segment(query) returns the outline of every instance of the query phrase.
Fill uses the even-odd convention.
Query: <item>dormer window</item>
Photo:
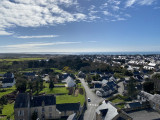
[[[24,116],[24,110],[19,110],[18,112],[18,116]]]

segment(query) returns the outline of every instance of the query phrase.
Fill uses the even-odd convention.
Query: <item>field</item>
[[[1,115],[5,115],[8,116],[0,119],[2,120],[7,120],[7,117],[10,117],[10,120],[14,120],[14,103],[10,104],[8,104],[3,106],[2,113]]]
[[[50,68],[53,70],[58,73],[65,73],[63,71],[56,68]]]
[[[14,86],[10,88],[1,88],[0,94],[0,98],[3,96],[13,92],[16,90],[16,87]],[[6,90],[3,92],[1,91]]]
[[[85,100],[85,94],[81,95],[82,94],[78,94],[78,96],[70,95],[68,95],[68,91],[69,92],[67,88],[65,87],[54,87],[52,91],[49,89],[49,84],[48,83],[44,83],[44,86],[47,87],[43,89],[40,93],[53,94],[65,94],[63,95],[57,95],[56,98],[56,104],[71,103],[75,103],[80,102],[82,106],[84,104]],[[82,86],[81,85],[79,82],[78,86],[81,86],[81,87],[78,88],[82,88]],[[64,85],[63,83],[62,85]]]
[[[67,94],[68,92],[67,88],[65,87],[56,87],[51,90],[49,88],[45,88],[39,93],[52,94]]]
[[[34,60],[38,60],[47,59],[45,58],[18,58],[16,59],[0,59],[0,62],[7,61],[7,62],[20,61],[25,61]]]
[[[80,102],[82,106],[84,104],[85,100],[85,95],[83,94],[84,95],[78,94],[78,96],[68,95],[62,95],[56,96],[56,104],[70,103],[76,103]]]
[[[112,100],[111,101],[111,102],[116,103],[124,102],[124,100],[117,98]]]

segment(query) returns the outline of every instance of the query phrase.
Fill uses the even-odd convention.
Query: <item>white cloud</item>
[[[134,4],[143,5],[151,5],[157,0],[127,0],[126,5],[126,7],[130,7],[134,5]]]
[[[7,0],[0,0],[0,19],[1,17],[0,24],[0,29],[1,29],[5,30],[3,32],[2,30],[0,35],[6,34],[4,35],[11,35],[4,29],[16,26],[27,27],[37,27],[47,25],[51,25],[62,24],[68,22],[73,22],[77,21],[84,20],[86,19],[86,15],[77,11],[76,8],[73,7],[78,6],[78,4],[76,0],[11,0],[13,1]],[[74,9],[71,11],[64,10],[64,8],[68,8],[69,7]]]
[[[3,30],[0,30],[0,35],[11,35],[14,34]]]
[[[24,39],[27,38],[25,39],[30,38],[51,38],[58,37],[58,35],[41,35],[39,36],[19,36],[16,38],[22,38]]]
[[[0,46],[1,48],[14,49],[28,49],[37,48],[45,46],[59,45],[72,44],[78,44],[82,42],[47,42],[49,43],[43,42],[28,42],[30,43],[18,44],[8,45],[4,46]]]

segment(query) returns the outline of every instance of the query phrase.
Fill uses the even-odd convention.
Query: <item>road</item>
[[[85,89],[87,98],[90,98],[91,100],[91,102],[88,102],[87,105],[87,110],[86,110],[84,115],[83,120],[96,120],[95,117],[96,117],[95,114],[96,116],[95,112],[96,108],[100,105],[98,104],[104,100],[104,99],[100,97],[96,96],[96,94],[90,89],[89,88],[87,84],[84,80],[84,79],[79,78],[79,79],[84,87]]]
[[[123,81],[118,83],[119,88],[118,89],[118,93],[121,95],[123,95],[124,89]]]

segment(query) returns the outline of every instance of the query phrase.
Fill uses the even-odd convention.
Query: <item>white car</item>
[[[92,99],[88,98],[88,102],[91,102],[91,100]]]

